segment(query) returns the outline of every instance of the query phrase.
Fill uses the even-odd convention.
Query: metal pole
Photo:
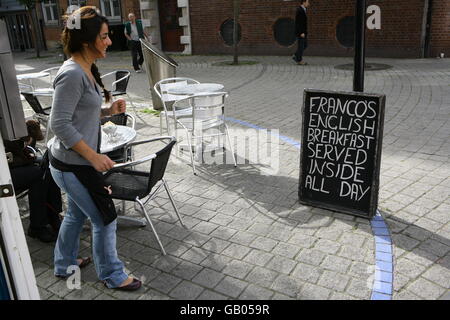
[[[364,77],[365,55],[365,22],[366,0],[357,0],[355,11],[355,45],[354,68],[353,91],[360,92],[364,92]]]

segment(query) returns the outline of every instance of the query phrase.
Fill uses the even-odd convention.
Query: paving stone
[[[180,278],[171,275],[166,273],[159,274],[156,278],[149,282],[148,286],[159,291],[164,293],[167,294],[182,281]]]
[[[220,281],[220,280],[224,278],[223,274],[213,270],[205,268],[192,279],[193,282],[199,284],[204,287],[210,288],[214,288]]]
[[[251,283],[239,297],[239,300],[268,300],[273,296],[273,292],[264,288],[258,286]]]
[[[351,278],[345,275],[330,271],[324,271],[319,280],[317,284],[322,287],[325,287],[334,291],[336,291],[343,292],[345,289],[347,285]]]
[[[209,290],[204,290],[201,294],[197,299],[198,300],[225,300],[229,299],[229,298],[223,295],[213,291]]]
[[[402,234],[397,234],[392,236],[392,240],[395,245],[405,250],[411,250],[417,246],[418,246],[420,242],[410,237],[406,236]]]
[[[271,252],[273,249],[278,243],[277,241],[270,239],[262,237],[257,237],[250,245],[250,247],[263,250],[269,252]]]
[[[143,265],[134,272],[139,275],[139,279],[144,283],[146,283],[154,279],[163,272],[157,269],[150,266]]]
[[[232,243],[222,252],[222,254],[230,257],[236,259],[241,260],[244,256],[248,255],[247,254],[250,250],[250,248],[243,246],[238,244]]]
[[[278,243],[274,249],[272,251],[273,254],[280,255],[291,259],[295,257],[300,250],[300,248],[296,246],[286,243]]]
[[[65,297],[66,300],[93,300],[101,294],[101,291],[98,290],[90,286],[83,286],[82,289],[78,290],[74,290],[66,296]]]
[[[345,274],[348,270],[352,262],[348,259],[342,258],[336,256],[328,255],[324,260],[322,264],[321,263],[321,267],[334,271],[340,272]]]
[[[446,290],[443,288],[425,279],[421,278],[418,279],[408,286],[408,290],[409,290],[413,293],[425,299],[430,300],[435,300],[439,298]]]
[[[220,253],[231,244],[229,241],[227,241],[215,238],[212,238],[202,246],[202,250],[203,249],[216,253]]]
[[[331,293],[332,292],[328,289],[324,288],[323,287],[308,283],[303,286],[299,294],[299,299],[306,300],[323,300],[328,299]]]
[[[420,275],[420,274],[427,268],[423,266],[404,258],[399,258],[401,259],[398,259],[395,265],[395,270],[400,273],[411,278],[414,278]]]
[[[241,280],[237,279],[227,276],[213,289],[216,291],[232,298],[237,298],[242,292],[246,287],[248,283]]]
[[[441,266],[437,265],[433,265],[432,267],[425,272],[422,276],[426,279],[431,281],[445,288],[450,288],[450,270]]]
[[[363,280],[357,279],[352,279],[349,285],[346,289],[346,293],[357,298],[362,299],[369,299],[372,287],[372,283],[368,285],[368,282]]]
[[[174,289],[169,293],[170,296],[176,299],[189,300],[195,300],[201,293],[204,289],[201,287],[188,281],[184,280]]]
[[[243,231],[239,231],[233,235],[229,240],[230,241],[241,245],[248,246],[257,238],[257,235]]]
[[[402,291],[398,293],[394,293],[393,298],[393,300],[423,300],[423,299],[407,290],[402,290]]]
[[[260,267],[256,267],[247,275],[246,279],[249,283],[253,283],[258,285],[259,286],[267,288],[270,288],[273,282],[278,275],[280,273],[264,268]]]
[[[174,275],[183,279],[190,280],[199,273],[202,269],[202,267],[196,264],[186,261],[182,261],[170,272]]]
[[[323,273],[325,271],[321,268],[312,266],[305,264],[299,263],[296,267],[294,271],[292,272],[292,276],[302,280],[302,281],[306,281],[312,283],[317,283],[318,280]]]
[[[208,252],[205,249],[201,248],[197,248],[193,247],[190,249],[181,256],[181,258],[187,261],[197,264],[201,262],[208,256]]]
[[[237,231],[237,230],[231,228],[220,226],[212,232],[211,233],[210,235],[213,237],[225,240],[229,240]]]
[[[250,253],[245,256],[244,261],[249,263],[252,264],[260,266],[265,266],[269,260],[271,260],[273,256],[273,254],[269,253],[256,249],[251,249]]]
[[[450,247],[434,240],[433,239],[429,239],[421,244],[419,248],[425,251],[430,252],[440,257],[442,257],[447,254],[450,250]]]
[[[222,272],[225,274],[235,277],[235,278],[244,279],[252,269],[254,267],[250,264],[242,261],[236,260],[231,260],[233,261],[229,262]]]
[[[339,250],[341,246],[340,244],[335,242],[336,241],[332,241],[324,239],[318,239],[314,247],[314,249],[321,251],[325,253],[332,254],[336,254]]]
[[[297,264],[298,263],[294,260],[279,256],[275,255],[266,265],[266,269],[267,268],[271,269],[280,273],[289,274],[294,269]]]
[[[296,258],[297,261],[315,266],[319,266],[325,258],[326,254],[321,251],[314,249],[303,249],[298,255]]]
[[[275,280],[273,284],[272,285],[272,290],[277,291],[278,293],[286,295],[290,297],[298,299],[299,297],[300,290],[303,283],[301,280],[291,276],[283,275],[279,275]]]
[[[411,282],[411,278],[403,275],[399,273],[396,273],[394,279],[393,286],[393,290],[396,291],[401,291],[405,286]]]
[[[232,259],[229,257],[219,254],[210,253],[200,264],[202,265],[202,266],[213,269],[220,272],[225,268]]]
[[[295,233],[288,241],[288,243],[293,243],[291,244],[297,245],[303,248],[311,248],[317,240],[318,239],[312,236],[300,233]]]

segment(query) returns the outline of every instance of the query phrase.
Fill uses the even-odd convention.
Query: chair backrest
[[[31,107],[35,113],[42,115],[48,116],[51,114],[45,110],[44,109],[40,103],[37,97],[31,93],[24,92],[20,93],[23,95],[28,103]]]
[[[150,170],[148,189],[149,193],[151,190],[156,184],[159,181],[163,178],[172,149],[176,142],[175,138],[173,136],[171,140],[164,148],[156,152],[156,158],[153,159]]]
[[[121,114],[117,114],[110,116],[101,118],[101,123],[102,125],[109,121],[117,125],[121,125],[126,126],[127,124],[128,117],[127,116],[125,113],[119,113]]]
[[[118,81],[119,82],[115,82],[115,87],[114,85],[113,91],[123,92],[126,93],[127,88],[130,77],[130,72],[127,70],[117,70],[115,73],[115,81]],[[122,79],[123,80],[119,81],[118,80]]]
[[[163,102],[172,102],[180,99],[185,98],[185,96],[175,95],[168,94],[167,91],[172,88],[184,86],[188,84],[197,84],[201,82],[191,78],[177,77],[174,78],[169,78],[161,80],[155,84],[154,89],[157,94]]]

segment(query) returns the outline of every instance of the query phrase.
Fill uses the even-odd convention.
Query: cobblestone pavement
[[[297,198],[299,168],[299,150],[293,145],[279,140],[279,172],[266,173],[261,165],[245,161],[249,154],[236,152],[241,165],[200,165],[198,176],[193,176],[188,162],[172,157],[166,175],[187,228],[180,227],[167,197],[161,194],[150,211],[168,255],[162,257],[150,229],[120,224],[118,231],[118,251],[129,272],[143,280],[145,286],[135,293],[124,293],[107,289],[97,280],[93,266],[82,272],[82,290],[69,290],[64,282],[54,277],[52,269],[53,246],[27,239],[42,299],[370,299],[373,285],[375,257],[373,234],[368,220],[299,204]],[[365,92],[381,93],[387,96],[383,146],[379,208],[389,228],[393,244],[394,266],[393,299],[449,299],[450,271],[450,59],[380,59],[370,58],[366,61],[392,65],[391,69],[366,72]],[[309,57],[309,66],[295,66],[289,57],[241,57],[259,64],[239,66],[214,66],[214,62],[231,60],[226,56],[173,56],[180,63],[176,75],[192,77],[202,82],[222,82],[230,95],[226,109],[227,116],[269,129],[279,129],[281,135],[300,141],[301,105],[304,88],[351,91],[353,72],[334,69],[336,65],[351,63],[351,58]],[[129,85],[130,95],[141,110],[151,106],[147,75],[133,73]],[[15,59],[18,72],[43,69],[56,62],[55,54],[39,61],[19,53]],[[138,136],[147,137],[159,134],[159,120],[156,116],[138,111]],[[98,63],[103,73],[117,69],[132,69],[129,54],[121,51]],[[81,252],[84,256],[90,252],[89,231],[82,233]],[[232,130],[247,129],[235,123],[229,123]]]

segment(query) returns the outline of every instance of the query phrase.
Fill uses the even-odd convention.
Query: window
[[[45,23],[48,24],[58,24],[58,13],[56,0],[43,0],[41,4]]]
[[[101,6],[101,10],[102,14],[106,16],[108,19],[113,20],[120,20],[121,18],[120,8],[120,4],[119,0],[101,0],[100,2]]]
[[[68,6],[76,6],[80,8],[80,7],[85,6],[86,6],[86,0],[68,0]]]

